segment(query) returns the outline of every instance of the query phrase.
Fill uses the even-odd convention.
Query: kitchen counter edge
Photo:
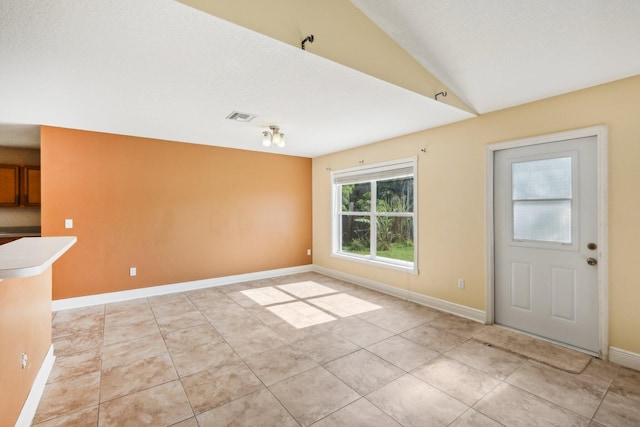
[[[45,271],[77,242],[77,236],[58,236],[54,237],[26,237],[0,246],[0,280],[4,279],[19,278],[39,275]]]

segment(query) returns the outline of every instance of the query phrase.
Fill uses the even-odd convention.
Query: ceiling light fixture
[[[276,145],[281,148],[285,146],[284,134],[280,132],[279,127],[275,125],[271,125],[270,128],[271,132],[267,131],[262,131],[263,139],[263,143],[262,141],[263,146],[268,147],[272,145]]]

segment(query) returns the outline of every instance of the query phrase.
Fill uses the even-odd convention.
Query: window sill
[[[371,266],[384,268],[409,273],[415,275],[419,274],[416,263],[409,263],[401,261],[395,262],[385,262],[383,261],[370,259],[363,256],[359,256],[340,252],[333,252],[330,256],[337,258],[364,264]]]

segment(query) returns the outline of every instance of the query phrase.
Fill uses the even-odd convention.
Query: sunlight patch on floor
[[[342,293],[308,300],[308,302],[329,312],[340,317],[346,317],[379,309],[383,307],[368,302],[359,298],[347,294]]]
[[[302,301],[297,301],[295,302],[281,304],[269,307],[267,309],[298,329],[329,322],[336,319],[332,316]]]
[[[258,304],[263,306],[275,304],[292,301],[296,300],[296,298],[281,291],[272,287],[262,287],[264,288],[250,289],[242,291],[240,292],[248,297]]]
[[[304,282],[276,286],[280,289],[301,299],[324,295],[337,292],[336,290],[312,281],[308,281]]]
[[[298,329],[320,324],[336,320],[334,316],[347,317],[382,308],[377,305],[345,293],[341,293],[331,288],[312,281],[307,281],[283,285],[273,286],[243,290],[241,293]]]

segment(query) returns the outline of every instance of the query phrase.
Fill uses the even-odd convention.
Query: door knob
[[[590,250],[594,250],[597,249],[597,244],[592,242],[587,244],[587,248]]]
[[[591,266],[597,265],[598,262],[597,259],[590,257],[588,258],[587,258],[586,262]]]

